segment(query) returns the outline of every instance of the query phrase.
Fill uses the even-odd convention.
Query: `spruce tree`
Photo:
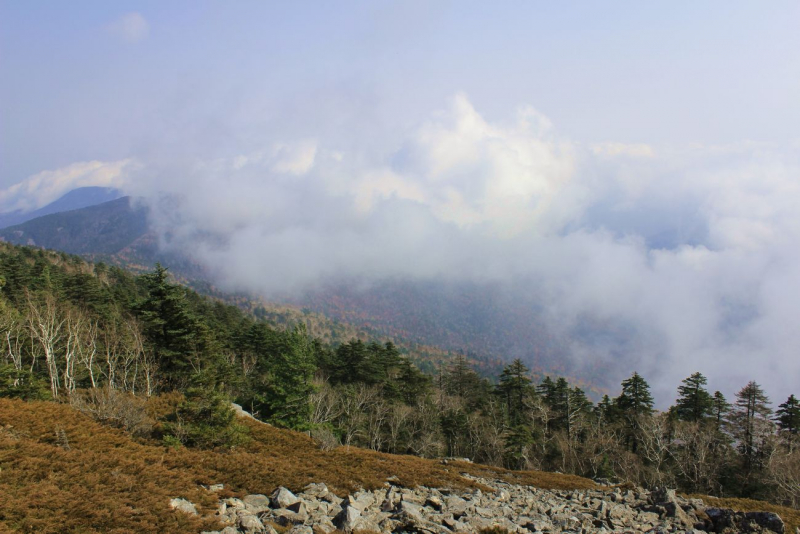
[[[755,466],[762,452],[761,442],[766,435],[770,434],[772,429],[770,418],[772,411],[769,405],[770,401],[760,386],[752,380],[736,394],[736,400],[729,418],[732,430],[739,443],[739,449],[745,461],[745,467],[749,469]]]
[[[512,363],[505,367],[501,374],[497,388],[497,393],[503,400],[505,404],[509,421],[512,426],[520,425],[525,421],[524,413],[530,399],[535,393],[535,389],[532,385],[532,381],[529,376],[529,369],[524,365],[520,359],[515,359]]]
[[[640,440],[639,432],[642,418],[650,416],[653,411],[653,399],[646,381],[635,371],[632,376],[622,382],[622,391],[615,401],[616,411],[620,417],[627,421],[626,441],[632,452],[636,453],[638,449]]]
[[[632,376],[622,382],[622,393],[616,400],[617,407],[622,414],[630,418],[646,415],[651,415],[653,411],[653,399],[650,390],[649,384],[635,371]]]
[[[169,282],[168,270],[157,263],[155,270],[140,277],[147,291],[147,297],[136,305],[136,311],[143,324],[145,336],[155,356],[161,374],[166,379],[168,388],[172,389],[186,384],[192,371],[191,360],[196,348],[197,321],[192,315],[186,302],[184,288]]]
[[[414,406],[429,392],[431,385],[431,377],[423,373],[411,362],[405,358],[401,358],[399,364],[399,371],[397,377],[397,389],[400,399],[406,404],[410,406]]]
[[[382,370],[380,364],[380,345],[374,344],[366,345],[360,340],[354,339],[339,346],[334,353],[331,362],[329,379],[332,384],[352,384],[356,383],[377,384],[381,382]]]
[[[592,405],[582,390],[577,387],[571,388],[565,378],[560,377],[554,382],[547,376],[538,389],[546,404],[553,413],[553,420],[550,428],[564,430],[572,437],[574,424],[581,414],[590,412]]]
[[[303,429],[307,427],[311,414],[310,396],[315,390],[312,381],[316,367],[313,341],[307,334],[305,324],[300,324],[284,337],[284,341],[276,356],[270,373],[269,382],[263,395],[263,416],[272,423],[295,429]]]
[[[613,422],[617,420],[617,409],[615,404],[606,393],[593,410],[594,415],[598,421],[608,423]]]
[[[678,418],[685,421],[698,422],[703,420],[710,415],[713,407],[713,400],[711,396],[704,387],[707,383],[707,379],[700,373],[696,372],[689,377],[683,380],[681,385],[678,389],[679,398],[677,400],[675,410]]]
[[[800,403],[793,393],[788,397],[787,401],[779,405],[775,419],[781,431],[785,432],[793,436],[797,435],[800,428]]]
[[[174,414],[168,417],[164,423],[165,443],[170,445],[180,443],[186,446],[201,448],[233,447],[244,443],[248,438],[248,428],[238,422],[229,398],[215,386],[211,377],[195,377],[192,384],[185,393],[185,399],[177,408]]]
[[[727,420],[731,407],[724,396],[720,391],[715,391],[715,392],[712,398],[711,416],[715,423],[717,430],[722,430]]]

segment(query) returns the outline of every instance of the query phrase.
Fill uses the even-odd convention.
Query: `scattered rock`
[[[238,524],[240,531],[249,534],[263,533],[264,529],[264,526],[260,519],[254,515],[244,514],[239,516]]]
[[[279,487],[271,496],[271,504],[273,508],[286,508],[298,502],[297,497],[285,487]]]
[[[297,495],[280,486],[269,498],[263,495],[249,495],[243,499],[224,499],[219,502],[218,518],[229,525],[222,534],[277,534],[270,524],[281,525],[287,534],[331,534],[336,529],[349,533],[353,532],[438,534],[477,533],[485,529],[501,529],[515,534],[558,533],[680,533],[703,534],[710,532],[730,534],[740,533],[785,534],[785,527],[780,517],[768,512],[741,513],[719,508],[707,508],[699,499],[683,499],[672,489],[658,488],[650,492],[640,488],[634,489],[544,490],[461,474],[492,491],[419,488],[412,489],[389,484],[373,491],[360,490],[340,500],[323,484],[309,484]]]
[[[345,506],[337,516],[333,520],[334,525],[346,532],[352,532],[356,527],[361,517],[361,511],[353,506]]]
[[[197,515],[197,511],[195,505],[189,501],[185,499],[181,498],[172,498],[169,503],[170,507],[175,510],[181,512],[191,515]]]
[[[270,507],[270,499],[264,495],[260,494],[246,495],[242,500],[248,510],[252,510],[255,514],[256,513],[266,510]]]

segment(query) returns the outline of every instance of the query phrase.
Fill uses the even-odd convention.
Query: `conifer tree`
[[[202,377],[196,376],[191,386],[187,389],[184,400],[164,423],[165,441],[169,445],[178,442],[186,446],[202,448],[231,447],[241,444],[247,440],[247,427],[237,422],[237,417],[231,405],[230,399],[214,385],[212,377]]]
[[[444,379],[444,386],[449,394],[458,396],[464,398],[468,396],[475,385],[480,379],[476,373],[470,367],[464,354],[458,354],[451,365],[445,370]]]
[[[622,382],[622,393],[616,400],[616,404],[621,413],[630,418],[646,415],[651,415],[653,411],[653,399],[650,390],[649,384],[635,371],[632,376]]]
[[[736,400],[729,418],[733,432],[739,443],[739,449],[745,461],[745,467],[749,469],[756,466],[758,458],[762,452],[761,442],[765,436],[771,433],[772,427],[770,419],[772,411],[769,407],[770,401],[760,386],[752,380],[736,394]]]
[[[719,391],[715,391],[712,400],[711,415],[716,425],[717,430],[721,431],[726,421],[731,408],[731,405],[727,401],[723,394]]]
[[[632,452],[637,453],[640,439],[639,433],[641,426],[642,418],[652,415],[653,409],[653,400],[648,383],[635,371],[632,376],[622,382],[622,391],[615,401],[615,407],[618,414],[627,421],[626,441]]]
[[[700,372],[695,372],[689,377],[683,380],[681,385],[678,389],[679,398],[676,403],[676,411],[677,417],[681,420],[693,422],[701,421],[711,414],[713,406],[713,400],[711,396],[704,387],[707,383],[707,379]]]
[[[380,382],[382,371],[379,364],[380,346],[375,344],[366,345],[360,340],[354,339],[339,346],[333,354],[330,372],[330,381],[334,384],[350,384],[357,383],[376,384]]]
[[[797,435],[800,428],[800,403],[793,393],[788,397],[787,401],[779,405],[775,419],[781,431],[785,432],[792,436]]]
[[[265,418],[276,424],[296,429],[304,429],[310,420],[311,412],[310,396],[315,390],[312,380],[316,368],[313,340],[308,337],[305,324],[300,324],[286,336],[283,344],[276,357],[267,389],[264,395]]]
[[[535,389],[532,385],[532,381],[529,376],[529,369],[524,365],[520,359],[515,359],[512,363],[505,367],[501,374],[497,388],[497,392],[505,403],[509,421],[512,426],[518,425],[524,423],[524,413],[530,399],[535,393]]]
[[[591,403],[586,397],[585,393],[579,387],[571,388],[565,378],[560,377],[554,382],[547,376],[538,389],[544,401],[553,413],[553,420],[550,428],[565,430],[568,436],[572,436],[574,424],[582,413],[589,413],[591,409]]]
[[[195,350],[197,323],[186,304],[184,289],[169,282],[168,270],[157,263],[154,272],[140,276],[147,291],[147,297],[135,307],[144,327],[144,332],[158,364],[161,374],[166,379],[168,387],[174,388],[187,381],[191,372],[191,358]]]
[[[617,418],[617,411],[614,403],[606,393],[594,409],[593,412],[597,420],[603,422],[614,422]]]
[[[431,378],[423,373],[407,359],[401,358],[399,365],[399,372],[397,378],[397,387],[400,398],[408,405],[416,405],[426,394],[430,390]]]

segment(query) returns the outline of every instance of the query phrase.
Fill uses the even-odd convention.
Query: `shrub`
[[[148,436],[152,431],[154,422],[147,412],[145,400],[123,391],[106,386],[102,388],[79,391],[71,398],[72,405],[80,411],[89,415],[99,422],[115,427],[123,429],[135,436]]]
[[[175,439],[186,446],[208,449],[219,447],[233,447],[247,442],[247,428],[238,422],[230,401],[224,394],[214,388],[193,387],[186,391],[185,399],[167,419],[163,425],[165,443],[174,444]]]
[[[11,398],[18,398],[24,400],[46,400],[50,398],[50,392],[47,384],[33,374],[26,370],[19,370],[10,364],[0,364],[0,397]]]
[[[333,431],[330,425],[318,425],[311,429],[310,435],[318,445],[321,450],[328,451],[335,449],[340,445],[339,439]]]

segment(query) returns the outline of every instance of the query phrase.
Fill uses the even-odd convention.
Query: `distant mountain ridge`
[[[72,254],[115,254],[146,234],[148,230],[146,208],[132,206],[131,197],[123,197],[111,201],[78,209],[49,214],[23,223],[0,230],[0,238],[11,243],[59,250]]]
[[[18,225],[43,216],[62,212],[80,209],[115,200],[123,196],[122,192],[115,188],[91,186],[73,189],[55,201],[41,208],[28,212],[17,211],[0,214],[0,229],[6,228],[10,226]]]

